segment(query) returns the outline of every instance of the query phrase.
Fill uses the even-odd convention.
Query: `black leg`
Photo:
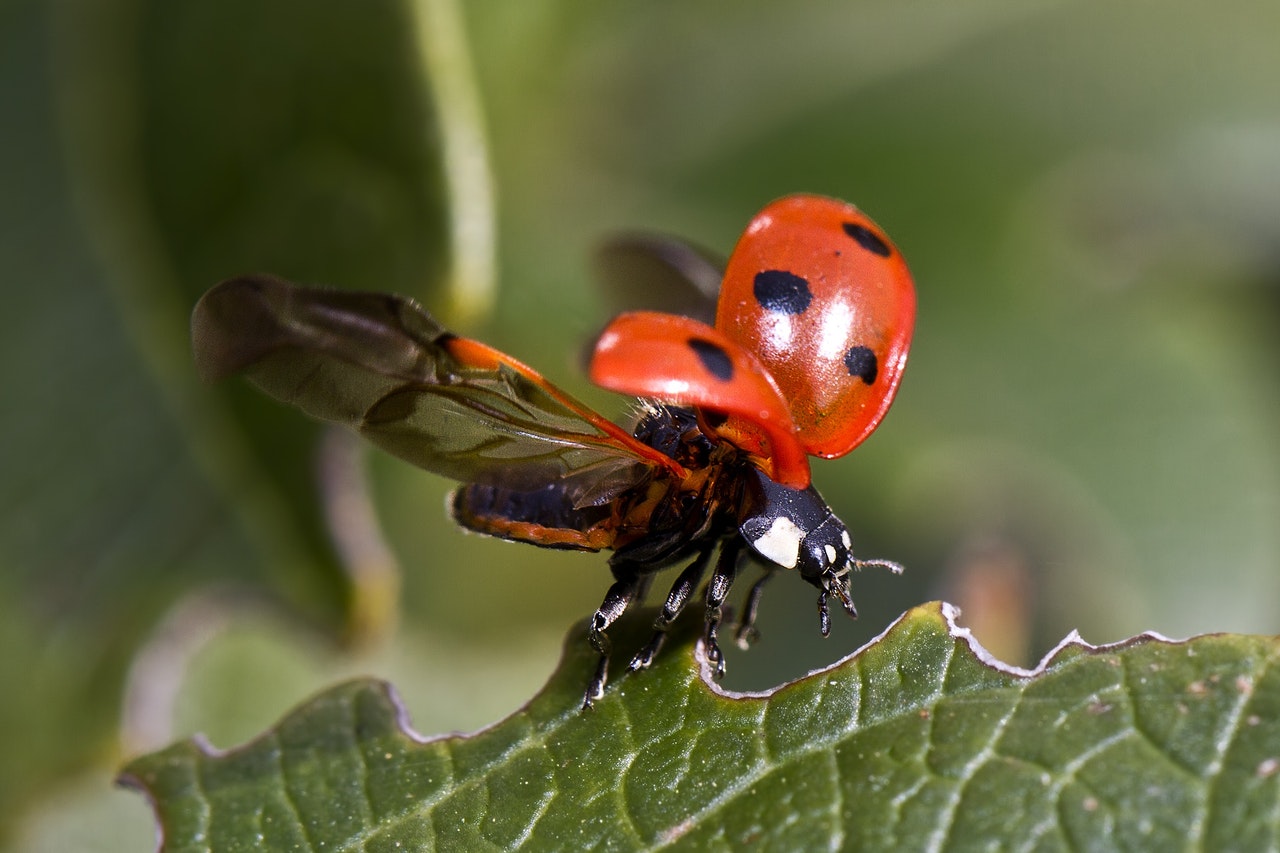
[[[846,584],[845,577],[828,576],[824,575],[820,587],[820,593],[818,603],[820,630],[823,637],[829,636],[830,630],[830,618],[827,600],[829,596],[833,594],[839,598],[843,608],[851,618],[857,618],[857,611]]]
[[[707,588],[706,601],[706,628],[704,637],[708,658],[715,665],[714,676],[718,681],[725,674],[725,661],[718,642],[718,631],[722,616],[722,606],[736,577],[738,564],[742,548],[742,540],[736,537],[725,541],[722,547],[714,570]]]
[[[588,633],[589,641],[600,657],[595,674],[589,683],[582,706],[584,710],[591,708],[594,701],[602,698],[607,678],[610,653],[610,643],[605,631],[622,615],[641,592],[642,576],[634,564],[624,563],[611,567],[616,580],[607,593],[602,603],[594,615]]]
[[[655,631],[649,642],[635,655],[629,665],[629,670],[636,671],[646,668],[650,665],[665,641],[667,630],[683,611],[704,574],[714,545],[707,545],[681,573],[672,586],[659,616],[655,621]]]
[[[759,604],[765,583],[773,576],[772,570],[766,569],[764,573],[752,587],[745,602],[744,609],[736,630],[735,642],[739,648],[745,650],[759,637],[759,633],[755,626]]]
[[[830,632],[830,617],[828,608],[827,599],[829,594],[828,590],[824,588],[820,592],[818,600],[818,605],[820,625],[820,632],[824,638],[829,636]]]

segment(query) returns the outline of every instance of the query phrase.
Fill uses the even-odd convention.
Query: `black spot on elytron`
[[[792,314],[801,314],[807,309],[813,298],[808,283],[804,278],[782,270],[765,270],[755,275],[753,290],[757,302],[766,310],[777,313]]]
[[[844,363],[850,375],[862,379],[867,386],[873,384],[878,374],[878,361],[876,355],[870,348],[863,346],[856,346],[849,349],[845,356]]]
[[[864,249],[882,257],[888,257],[892,254],[889,245],[877,234],[869,228],[860,224],[847,222],[843,224],[843,229],[847,235],[851,237]]]
[[[698,338],[692,338],[687,342],[702,364],[713,376],[722,381],[728,381],[732,378],[734,370],[732,362],[727,352],[720,346],[710,341]]]

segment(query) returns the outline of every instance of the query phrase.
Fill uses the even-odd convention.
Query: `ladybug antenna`
[[[897,562],[882,559],[854,560],[848,562],[838,570],[829,570],[821,576],[819,603],[820,628],[823,636],[829,636],[830,620],[827,604],[828,597],[834,595],[839,599],[843,608],[851,618],[857,618],[858,614],[851,595],[851,569],[861,570],[865,567],[885,568],[895,574],[902,574],[905,568]]]
[[[896,575],[903,574],[905,570],[903,565],[893,561],[882,559],[875,559],[859,560],[855,559],[852,566],[859,571],[867,567],[884,568]]]

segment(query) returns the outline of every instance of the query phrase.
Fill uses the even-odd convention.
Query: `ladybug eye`
[[[878,361],[876,355],[870,348],[863,346],[854,346],[848,350],[844,359],[844,363],[850,375],[862,379],[865,384],[870,385],[874,383],[878,373]]]
[[[734,370],[731,358],[722,347],[710,341],[698,338],[690,338],[687,344],[694,352],[703,366],[710,373],[719,380],[727,382],[732,379]]]
[[[808,283],[804,278],[782,270],[766,270],[756,274],[754,279],[753,292],[755,299],[766,310],[774,313],[793,314],[802,314],[809,306],[813,296]]]
[[[845,233],[852,238],[864,249],[882,257],[887,257],[891,256],[891,250],[887,243],[881,237],[868,227],[857,223],[846,222],[842,225]]]

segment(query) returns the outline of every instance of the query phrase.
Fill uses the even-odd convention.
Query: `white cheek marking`
[[[803,534],[789,518],[779,517],[774,520],[768,531],[752,542],[752,546],[764,557],[785,568],[795,568],[798,562],[798,556]]]
[[[836,548],[828,543],[824,548],[828,564],[830,565],[835,563],[837,556]]]
[[[842,531],[841,535],[842,541],[844,545],[847,550],[852,550],[852,544],[850,536],[847,529]]]

